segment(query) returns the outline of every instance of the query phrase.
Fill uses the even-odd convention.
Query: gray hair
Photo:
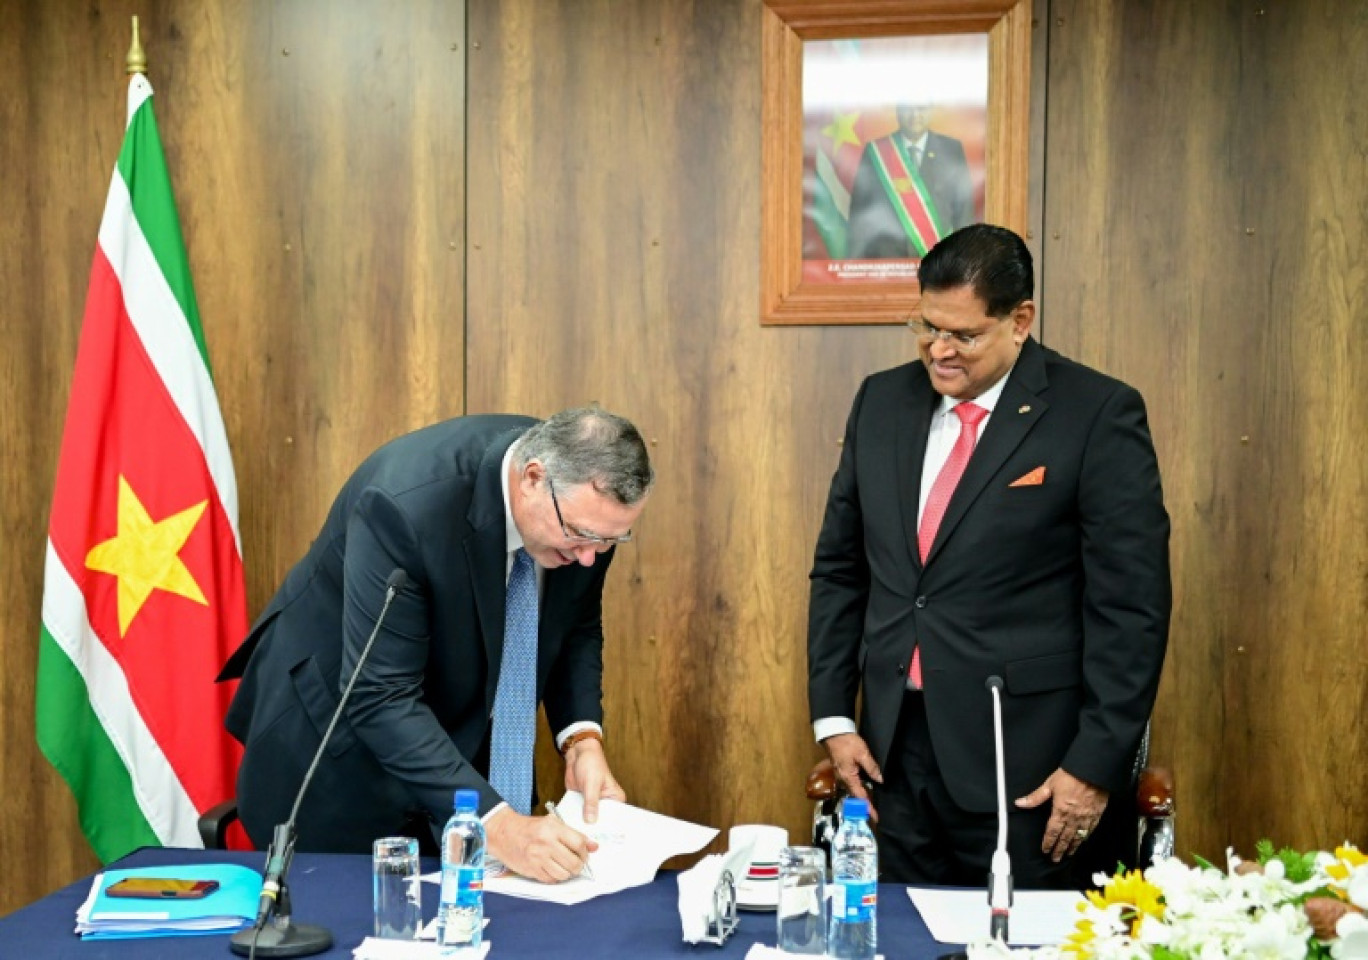
[[[621,505],[633,506],[644,498],[653,484],[654,473],[645,444],[637,428],[629,421],[593,405],[559,412],[534,425],[518,440],[513,453],[513,460],[519,471],[533,460],[539,461],[553,480],[568,487],[589,483],[600,493],[611,497]]]

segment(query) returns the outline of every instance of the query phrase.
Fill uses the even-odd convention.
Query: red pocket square
[[[1044,466],[1039,466],[1031,471],[1009,484],[1009,487],[1021,487],[1043,485],[1045,477],[1046,469]]]

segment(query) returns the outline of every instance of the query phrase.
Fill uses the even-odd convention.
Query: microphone
[[[988,898],[991,911],[990,936],[1006,944],[1008,940],[1009,909],[1013,901],[1013,887],[1009,855],[1007,849],[1007,816],[1001,695],[1004,685],[1001,677],[994,675],[987,678],[985,686],[992,693],[994,714],[994,736],[996,760],[996,780],[998,815],[998,843],[992,857],[988,888]]]
[[[296,840],[295,824],[303,799],[396,595],[407,582],[408,576],[402,568],[396,567],[388,577],[383,604],[367,642],[360,655],[298,791],[287,821],[275,827],[269,848],[257,915],[252,927],[238,932],[229,939],[232,952],[241,956],[286,957],[310,956],[329,949],[333,941],[331,933],[323,927],[293,923],[286,877],[292,860]]]

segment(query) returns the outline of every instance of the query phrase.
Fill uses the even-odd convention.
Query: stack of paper
[[[953,889],[908,887],[907,892],[936,942],[953,944],[981,942],[989,939],[991,912],[984,889]],[[1076,891],[1015,890],[1010,912],[1009,944],[1013,946],[1059,945],[1070,935],[1079,916],[1078,905],[1084,897]]]
[[[489,953],[491,942],[486,935],[478,949],[473,951],[468,948],[442,946],[436,943],[438,919],[434,918],[421,928],[417,940],[386,939],[367,937],[353,951],[354,960],[430,960],[440,958],[460,957],[464,960],[482,960]],[[483,926],[486,931],[490,922],[489,918],[483,918]]]
[[[596,841],[600,848],[589,855],[588,864],[591,873],[556,884],[545,884],[510,873],[485,875],[485,892],[570,905],[651,882],[664,861],[674,856],[696,852],[708,844],[717,834],[717,830],[659,814],[613,800],[600,800],[597,823],[587,825],[583,819],[583,796],[573,791],[567,793],[557,806],[558,814],[567,825]],[[440,882],[440,874],[429,874],[422,879],[435,883]]]
[[[95,876],[89,895],[77,912],[76,932],[85,939],[118,939],[144,937],[218,934],[238,930],[254,920],[262,884],[261,874],[247,867],[229,864],[195,864],[106,871]],[[110,897],[106,892],[112,884],[129,877],[140,878],[167,878],[218,881],[218,888],[201,899],[153,899]]]
[[[434,960],[459,956],[466,960],[482,960],[490,952],[491,942],[485,939],[477,950],[472,951],[467,948],[461,953],[461,948],[445,947],[429,941],[382,939],[367,936],[353,951],[354,960]]]

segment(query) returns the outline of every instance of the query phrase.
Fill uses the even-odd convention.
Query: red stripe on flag
[[[50,528],[55,550],[85,596],[91,626],[126,674],[135,705],[198,810],[231,796],[241,750],[221,726],[235,685],[213,683],[221,664],[247,631],[242,566],[231,527],[200,447],[167,391],[129,319],[118,280],[102,249],[96,250],[64,435]],[[120,638],[116,576],[86,569],[86,555],[93,546],[118,535],[117,492],[121,473],[155,522],[207,500],[208,506],[179,554],[209,604],[155,589]]]

